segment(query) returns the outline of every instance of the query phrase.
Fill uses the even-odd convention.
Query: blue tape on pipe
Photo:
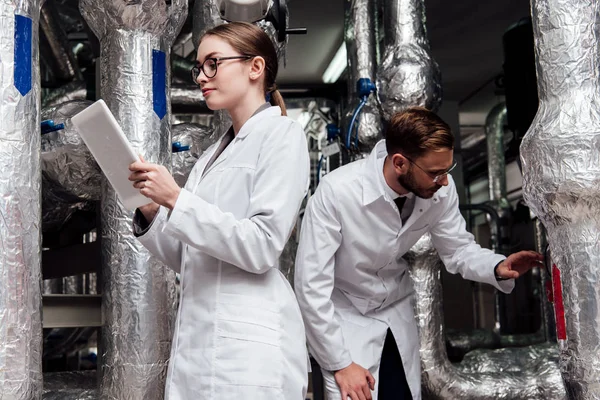
[[[153,109],[161,121],[167,113],[166,94],[166,55],[164,52],[157,50],[153,50],[152,60],[153,70]]]
[[[32,87],[32,20],[27,17],[19,15],[15,15],[14,52],[14,85],[23,97],[28,94]]]

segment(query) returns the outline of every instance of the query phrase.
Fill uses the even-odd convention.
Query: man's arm
[[[449,272],[454,274],[459,273],[463,278],[474,281],[487,283],[506,293],[510,293],[514,287],[514,279],[498,281],[495,275],[495,267],[504,260],[505,256],[496,254],[491,250],[483,248],[476,243],[472,234],[467,231],[465,221],[459,211],[459,202],[455,186],[451,180],[445,211],[441,218],[431,230],[432,242]]]
[[[333,303],[330,298],[334,287],[334,277],[335,255],[342,241],[341,227],[337,213],[333,190],[326,179],[321,181],[315,193],[309,200],[303,218],[299,245],[295,265],[295,291],[302,313],[306,328],[307,339],[312,351],[313,355],[321,367],[326,370],[335,371],[349,366],[352,362],[349,352],[346,348],[339,321],[335,317]]]

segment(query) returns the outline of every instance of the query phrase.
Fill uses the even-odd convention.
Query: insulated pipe
[[[40,245],[41,210],[40,129],[39,107],[40,90],[38,31],[41,0],[0,0],[0,83],[1,87],[0,110],[2,121],[0,125],[0,354],[0,398],[8,400],[40,400],[42,395],[42,347]]]
[[[504,151],[504,133],[507,120],[507,111],[505,103],[501,103],[493,107],[486,119],[485,128],[487,148],[488,168],[488,183],[491,206],[496,209],[498,215],[498,219],[490,220],[492,227],[492,249],[497,253],[508,255],[508,245],[510,233],[508,223],[511,212],[511,207],[506,195],[506,167]],[[503,303],[500,292],[496,289],[495,296],[494,320],[495,319],[494,331],[499,334],[501,329],[501,306]],[[495,223],[499,226],[494,227]]]
[[[83,78],[82,74],[78,67],[72,50],[69,46],[68,39],[61,25],[60,18],[54,0],[47,0],[41,10],[40,23],[41,37],[47,46],[47,56],[51,57],[50,64],[52,67],[52,71],[57,79],[62,82],[68,82],[75,79],[82,80]]]
[[[377,80],[378,94],[385,120],[389,120],[393,114],[408,107],[417,105],[425,107],[436,112],[441,104],[442,93],[441,76],[438,65],[431,56],[425,25],[425,11],[424,0],[384,0],[384,10],[385,51],[377,72]]]
[[[478,357],[467,357],[461,364],[451,364],[447,356],[444,338],[442,291],[440,272],[443,264],[432,245],[430,236],[426,235],[417,242],[406,256],[410,265],[410,275],[413,281],[415,293],[414,309],[419,331],[422,374],[423,397],[432,400],[443,400],[494,400],[498,399],[515,400],[523,399],[534,400],[566,400],[567,398],[556,361],[556,346],[533,346],[517,349],[502,349],[494,351],[478,350]]]
[[[367,78],[374,82],[376,77],[376,13],[375,0],[345,0],[345,21],[344,36],[347,53],[349,70],[348,83],[348,102],[344,129],[349,135],[354,133],[349,131],[350,120],[357,105],[360,100],[357,91],[357,81],[361,78]],[[376,95],[370,95],[360,114],[357,130],[359,146],[361,150],[366,152],[370,151],[382,136],[382,123],[379,103]]]
[[[535,214],[540,218],[547,230],[553,263],[558,267],[553,282],[555,295],[562,291],[562,299],[554,297],[558,341],[561,347],[561,370],[570,398],[583,400],[600,398],[600,320],[598,312],[600,305],[600,190],[599,182],[600,172],[599,148],[600,138],[600,74],[599,63],[600,45],[598,41],[600,0],[532,0],[531,5],[538,83],[539,109],[521,145],[521,157],[524,175],[524,197]],[[564,305],[564,316],[559,312]]]
[[[123,207],[112,187],[104,180],[101,199],[102,235],[102,267],[103,289],[102,309],[104,318],[102,334],[102,351],[100,399],[163,399],[165,380],[171,342],[175,300],[175,275],[151,255],[132,234],[132,213]],[[101,95],[135,149],[151,162],[166,165],[170,164],[170,104],[168,95],[170,81],[169,60],[170,49],[185,20],[188,0],[173,0],[169,6],[162,0],[114,1],[80,0],[80,9],[83,16],[100,41]]]

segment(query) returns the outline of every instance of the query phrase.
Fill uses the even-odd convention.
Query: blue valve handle
[[[45,120],[41,122],[41,134],[43,135],[52,132],[64,129],[65,128],[64,123],[55,124],[53,120]]]
[[[190,150],[190,146],[188,145],[183,145],[179,142],[175,142],[173,143],[172,144],[172,153],[176,153]]]

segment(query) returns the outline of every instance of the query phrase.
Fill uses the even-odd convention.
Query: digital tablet
[[[139,158],[113,115],[103,100],[99,100],[71,118],[72,122],[83,140],[117,194],[123,205],[129,210],[134,210],[139,207],[151,203],[150,199],[144,196],[132,186],[133,182],[127,180],[130,174],[129,165],[134,162],[139,160]]]

